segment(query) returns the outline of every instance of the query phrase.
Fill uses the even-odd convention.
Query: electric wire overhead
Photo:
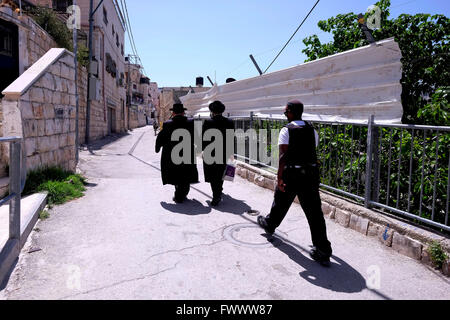
[[[136,58],[136,60],[142,68],[142,70],[145,76],[147,76],[145,69],[143,65],[140,57],[138,53],[137,47],[135,42],[134,35],[132,31],[131,24],[128,12],[127,5],[125,0],[121,0],[120,3],[122,12],[124,13],[124,19],[126,24],[126,28],[131,49],[133,53],[133,54]]]
[[[318,4],[320,1],[321,0],[317,0],[317,1],[299,26],[294,33],[283,47],[281,50],[271,63],[263,73],[264,75],[268,70],[273,64],[284,50],[302,26],[307,19]]]

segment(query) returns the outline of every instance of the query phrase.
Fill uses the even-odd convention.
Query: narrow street
[[[155,137],[152,128],[148,126],[110,141],[101,140],[88,151],[80,152],[80,169],[88,179],[89,185],[85,197],[50,210],[50,218],[37,224],[3,293],[5,299],[100,299],[241,300],[288,300],[341,299],[364,300],[393,299],[450,299],[450,281],[429,268],[382,245],[377,241],[327,220],[328,235],[334,250],[330,268],[324,268],[310,259],[308,252],[311,243],[308,224],[299,206],[294,204],[271,243],[256,224],[256,217],[247,213],[250,209],[257,210],[266,215],[272,203],[273,193],[237,177],[234,183],[225,182],[225,200],[217,209],[209,206],[211,190],[208,184],[202,183],[192,186],[188,202],[180,205],[172,201],[173,187],[161,185],[159,166],[160,155],[154,152]],[[199,163],[200,181],[204,181],[202,169]]]

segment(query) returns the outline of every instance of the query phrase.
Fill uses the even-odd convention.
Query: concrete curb
[[[391,248],[399,253],[414,259],[434,268],[431,258],[427,250],[431,242],[436,241],[440,243],[442,248],[450,258],[450,238],[444,235],[440,235],[433,231],[421,227],[415,226],[399,218],[368,209],[341,197],[321,190],[322,206],[325,217],[337,223],[346,228],[352,229],[368,237],[376,237],[384,245]],[[261,187],[274,191],[276,187],[276,175],[261,169],[252,166],[241,161],[237,161],[236,173],[241,177]],[[440,271],[449,278],[450,275],[450,259],[447,259]],[[294,202],[299,203],[297,197]]]
[[[38,221],[40,213],[46,206],[48,197],[48,192],[36,194],[21,200],[21,236],[20,241],[16,240],[8,240],[0,252],[0,286],[2,285],[19,255],[36,223]],[[5,206],[4,208],[9,211],[9,206]]]

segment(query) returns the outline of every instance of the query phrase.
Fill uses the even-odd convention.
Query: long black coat
[[[230,120],[220,115],[219,115],[205,121],[202,128],[203,136],[208,129],[218,129],[222,133],[223,141],[223,158],[221,164],[206,164],[204,160],[203,164],[204,172],[206,182],[222,181],[223,177],[227,162],[227,161],[233,153],[227,154],[226,146],[227,144],[227,137],[226,133],[227,129],[234,129],[234,123]],[[208,145],[215,142],[213,141],[207,141],[203,140],[203,152]],[[233,136],[233,147],[234,145],[234,134]],[[215,156],[215,152],[213,152],[212,156]],[[233,150],[230,151],[233,152]]]
[[[163,124],[163,128],[157,137],[155,148],[156,153],[158,153],[162,147],[161,165],[162,177],[163,184],[177,185],[185,183],[189,183],[190,184],[199,182],[197,169],[195,161],[194,132],[194,121],[182,116],[175,116],[173,119],[168,121]],[[174,164],[171,158],[173,148],[182,142],[180,137],[180,141],[172,141],[172,133],[178,129],[186,129],[190,134],[191,158],[189,163]]]

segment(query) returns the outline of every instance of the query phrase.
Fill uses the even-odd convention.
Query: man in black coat
[[[203,151],[207,150],[210,145],[214,143],[217,147],[212,150],[211,154],[206,154],[204,153],[203,162],[205,181],[210,183],[213,195],[212,206],[216,206],[222,201],[222,195],[224,179],[224,174],[228,160],[233,154],[233,148],[231,147],[227,148],[227,143],[234,147],[234,125],[232,121],[222,116],[223,112],[225,111],[225,107],[223,103],[219,101],[215,101],[208,106],[211,112],[211,119],[206,120],[203,125]],[[220,132],[222,138],[221,143],[208,135],[215,136],[214,132],[218,134]],[[209,135],[207,131],[212,129]],[[227,134],[228,129],[231,134]],[[222,153],[217,155],[216,152]],[[208,140],[204,138],[208,136]]]
[[[159,153],[160,149],[163,148],[161,159],[161,168],[163,185],[171,184],[175,186],[175,193],[173,199],[176,203],[182,203],[186,198],[190,190],[190,184],[198,183],[198,173],[195,160],[194,135],[194,121],[185,117],[185,110],[188,110],[181,104],[174,104],[172,110],[172,119],[164,123],[162,129],[157,137],[155,148],[156,153]],[[183,148],[178,152],[180,144],[188,146]],[[177,148],[173,156],[172,154],[173,148]]]

